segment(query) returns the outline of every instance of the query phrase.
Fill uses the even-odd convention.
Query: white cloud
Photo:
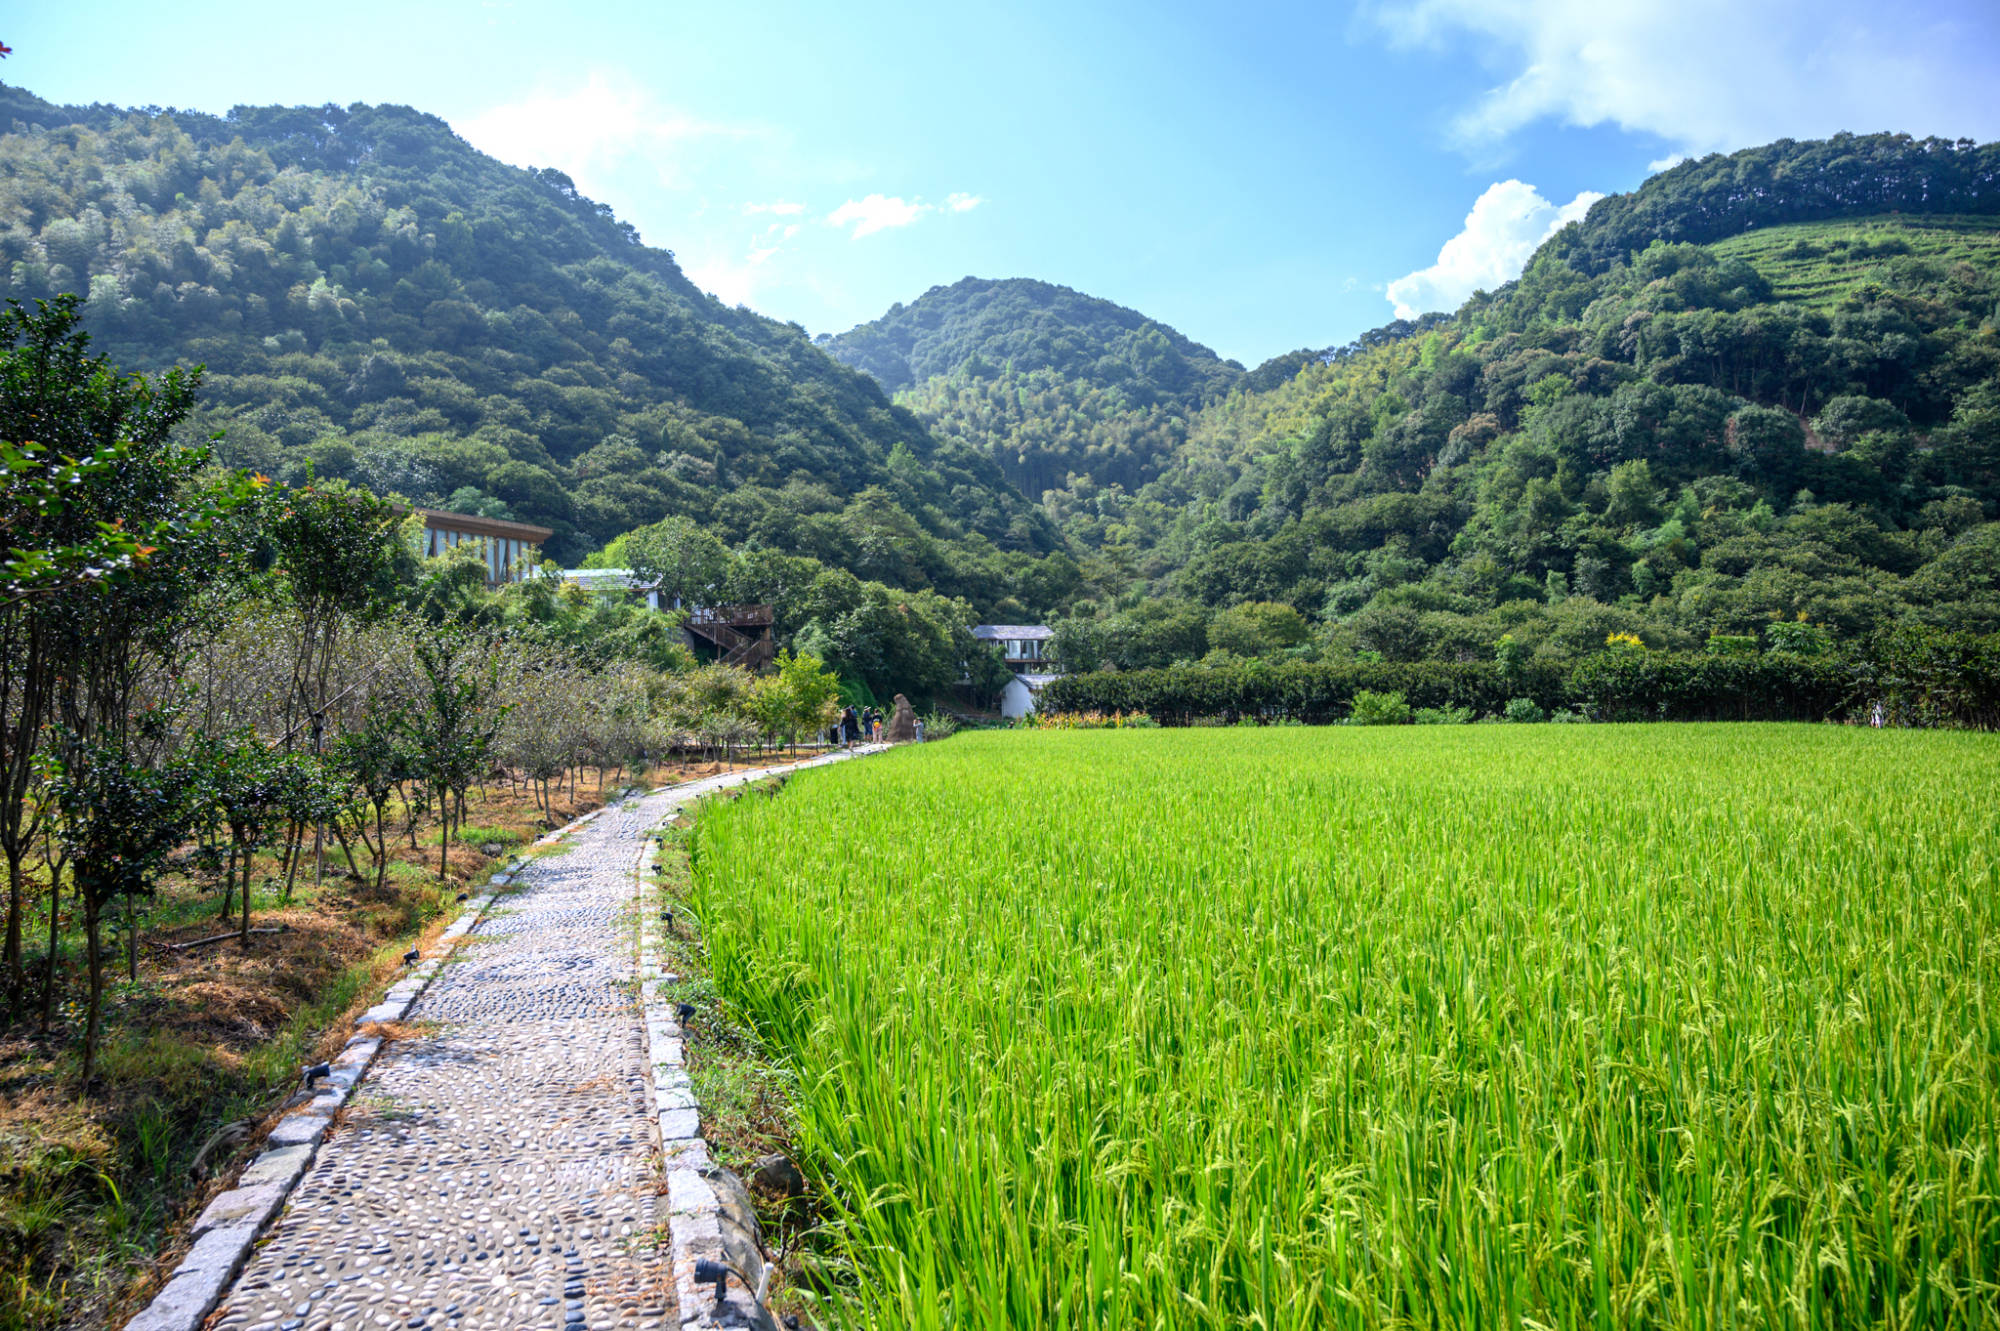
[[[687,264],[684,269],[686,276],[699,289],[709,292],[728,305],[755,305],[757,296],[766,284],[771,272],[767,262],[776,252],[776,247],[758,248],[753,246],[742,260],[719,256]]]
[[[950,194],[947,198],[945,206],[948,210],[954,213],[961,213],[970,211],[985,202],[982,196],[962,192]]]
[[[1413,318],[1426,311],[1452,311],[1477,289],[1490,290],[1518,276],[1537,247],[1564,224],[1580,218],[1603,195],[1586,191],[1560,206],[1544,198],[1534,186],[1512,179],[1491,184],[1473,205],[1461,231],[1442,246],[1435,264],[1387,283],[1385,292],[1399,318]]]
[[[750,203],[744,205],[744,211],[752,215],[768,213],[779,216],[795,216],[804,212],[806,205],[796,202],[779,201],[770,203]]]
[[[470,144],[497,158],[521,166],[553,167],[571,175],[584,193],[599,196],[614,172],[627,159],[642,156],[666,182],[672,182],[682,150],[698,139],[747,137],[759,132],[748,127],[706,121],[665,106],[628,76],[598,70],[568,89],[541,88],[521,100],[497,106],[459,122],[454,127]]]
[[[849,199],[827,215],[826,223],[838,227],[852,226],[851,237],[857,239],[883,230],[911,225],[933,209],[931,205],[877,193],[858,200]]]
[[[1453,129],[1467,147],[1489,147],[1527,125],[1545,120],[1580,127],[1607,125],[1655,135],[1684,152],[1725,151],[1785,137],[1822,137],[1846,129],[1992,138],[2000,135],[2000,98],[1992,94],[1991,66],[2000,45],[2000,8],[1985,0],[1913,0],[1891,6],[1868,0],[1409,0],[1378,7],[1374,18],[1394,43],[1438,48],[1465,38],[1490,57],[1505,79],[1457,117]]]

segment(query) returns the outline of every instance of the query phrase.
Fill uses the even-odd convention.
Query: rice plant
[[[892,1327],[1990,1327],[2000,1323],[2000,985],[2000,746],[1982,735],[1740,725],[990,732],[795,777],[780,796],[710,808],[696,825],[696,895],[719,985],[794,1066],[799,1147],[833,1211],[834,1320]]]

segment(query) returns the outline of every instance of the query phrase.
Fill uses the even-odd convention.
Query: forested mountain
[[[880,318],[839,335],[821,335],[816,343],[844,362],[867,371],[892,393],[959,370],[969,363],[981,372],[1051,370],[1098,389],[1118,389],[1136,404],[1172,403],[1188,409],[1228,389],[1243,373],[1241,366],[1134,310],[1049,283],[1025,279],[991,280],[968,277],[948,287],[935,287],[908,305],[897,304]]]
[[[1276,391],[1237,394],[1197,416],[1172,466],[1135,494],[1097,494],[1057,516],[1140,576],[1155,597],[1092,608],[1070,635],[1132,665],[1197,654],[1221,639],[1249,651],[1235,607],[1275,602],[1318,631],[1266,634],[1263,650],[1378,652],[1391,659],[1489,659],[1504,634],[1520,649],[1562,656],[1588,652],[1619,631],[1661,646],[1748,639],[1801,619],[1840,639],[1907,620],[1987,631],[2000,626],[2000,218],[1943,214],[1869,216],[1743,227],[1706,245],[1651,239],[1635,217],[1686,231],[1659,184],[1712,203],[1722,163],[1680,169],[1549,240],[1520,280],[1444,318],[1317,360]],[[1961,164],[1989,161],[1991,149],[1883,138],[1841,154],[1822,144],[1781,145],[1728,160],[1779,184],[1759,197],[1770,217],[1833,205],[1789,198],[1784,181],[1825,182],[1824,162],[1863,159],[1883,178],[1902,178],[1942,154]],[[1970,186],[1931,197],[1962,206],[1977,192]]]
[[[1599,205],[1542,246],[1520,279],[1463,306],[1247,371],[1137,312],[1042,282],[962,280],[816,346],[800,329],[717,303],[556,171],[517,171],[471,150],[440,121],[404,108],[238,109],[226,117],[54,106],[0,87],[0,292],[13,299],[82,292],[97,345],[130,369],[206,363],[202,429],[224,431],[223,458],[285,477],[306,468],[434,503],[550,524],[565,562],[665,515],[683,515],[784,573],[784,586],[743,590],[779,603],[832,569],[891,589],[934,590],[1000,619],[1069,615],[1068,642],[1132,665],[1228,650],[1456,659],[1489,655],[1500,637],[1553,656],[1589,651],[1615,631],[1684,646],[1805,619],[1843,637],[1906,619],[1994,629],[2000,617],[2000,149],[1963,142],[1846,136],[1687,162]]]
[[[72,290],[87,296],[86,326],[114,362],[139,371],[181,362],[207,365],[200,428],[224,431],[223,459],[283,476],[316,469],[422,502],[512,516],[556,528],[548,553],[568,562],[628,529],[678,513],[712,526],[728,539],[810,556],[867,577],[895,577],[988,604],[1004,599],[1023,570],[1059,543],[1052,525],[976,449],[934,436],[871,381],[814,348],[800,329],[718,303],[556,170],[519,171],[473,150],[438,119],[403,107],[238,108],[227,116],[50,105],[17,88],[0,93],[0,295],[25,300]]]
[[[1647,180],[1635,191],[1598,200],[1561,243],[1564,257],[1581,272],[1596,275],[1654,242],[1710,243],[1762,227],[1879,215],[1955,215],[2000,213],[2000,145],[1886,134],[1842,134],[1822,141],[1783,140],[1730,154],[1689,159]]]
[[[1031,497],[1067,487],[1073,474],[1090,484],[1134,487],[1151,479],[1185,439],[1189,417],[1242,382],[1243,368],[1136,311],[1051,284],[1023,279],[989,280],[969,277],[947,287],[935,287],[907,306],[897,305],[879,319],[816,342],[838,359],[869,372],[943,439],[989,455]]]

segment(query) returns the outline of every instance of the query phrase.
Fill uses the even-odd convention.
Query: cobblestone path
[[[408,1020],[439,1023],[436,1030],[385,1047],[287,1205],[225,1299],[214,1325],[234,1331],[374,1331],[378,1328],[669,1328],[678,1326],[649,1123],[645,1037],[633,991],[632,872],[640,838],[686,795],[670,789],[608,810],[522,871],[519,893],[501,896],[423,993]]]

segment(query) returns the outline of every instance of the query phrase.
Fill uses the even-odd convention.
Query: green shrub
[[[1508,702],[1503,711],[1504,718],[1507,722],[1521,724],[1541,723],[1547,719],[1546,711],[1531,699],[1523,698],[1515,698]]]
[[[1819,721],[1880,714],[1885,724],[2000,729],[2000,637],[1908,627],[1883,635],[1861,650],[1811,652],[1816,635],[1772,625],[1773,650],[1763,654],[1647,651],[1633,639],[1566,666],[1528,659],[1510,673],[1495,662],[1253,661],[1068,675],[1051,682],[1039,702],[1050,711],[1113,715],[1143,712],[1163,726],[1227,725],[1248,714],[1268,725],[1286,720],[1323,726],[1343,721],[1361,692],[1400,694],[1414,710],[1468,709],[1476,716],[1502,716],[1512,701],[1525,699],[1546,713],[1573,709],[1596,721]]]
[[[1165,726],[1192,725],[1200,718],[1218,718],[1223,725],[1248,712],[1266,723],[1288,718],[1310,724],[1333,724],[1346,718],[1358,691],[1400,693],[1412,707],[1469,708],[1476,714],[1498,712],[1512,696],[1529,696],[1548,708],[1567,703],[1563,668],[1529,660],[1510,678],[1494,663],[1381,662],[1356,659],[1352,661],[1255,661],[1213,666],[1184,665],[1155,669],[1068,675],[1049,683],[1039,705],[1058,712],[1146,713]]]
[[[1554,712],[1547,718],[1551,723],[1570,724],[1587,724],[1591,720],[1587,714],[1576,710],[1565,708]]]
[[[1832,649],[1832,639],[1827,629],[1820,625],[1802,622],[1778,621],[1767,626],[1766,635],[1770,650],[1812,656],[1827,655]]]
[[[1780,653],[1757,656],[1714,656],[1692,653],[1606,651],[1578,663],[1570,673],[1567,692],[1570,701],[1601,721],[1824,720],[1844,714],[1853,685],[1849,668],[1834,657],[1811,657]]]
[[[1412,718],[1411,708],[1402,693],[1361,690],[1354,694],[1349,722],[1356,725],[1408,724]]]
[[[1876,637],[1865,659],[1855,667],[1851,686],[1858,711],[1879,724],[2000,730],[2000,634],[1978,635],[1911,625],[1898,628]]]
[[[1426,707],[1413,710],[1412,719],[1418,725],[1462,725],[1471,723],[1474,718],[1474,711],[1468,707]]]

